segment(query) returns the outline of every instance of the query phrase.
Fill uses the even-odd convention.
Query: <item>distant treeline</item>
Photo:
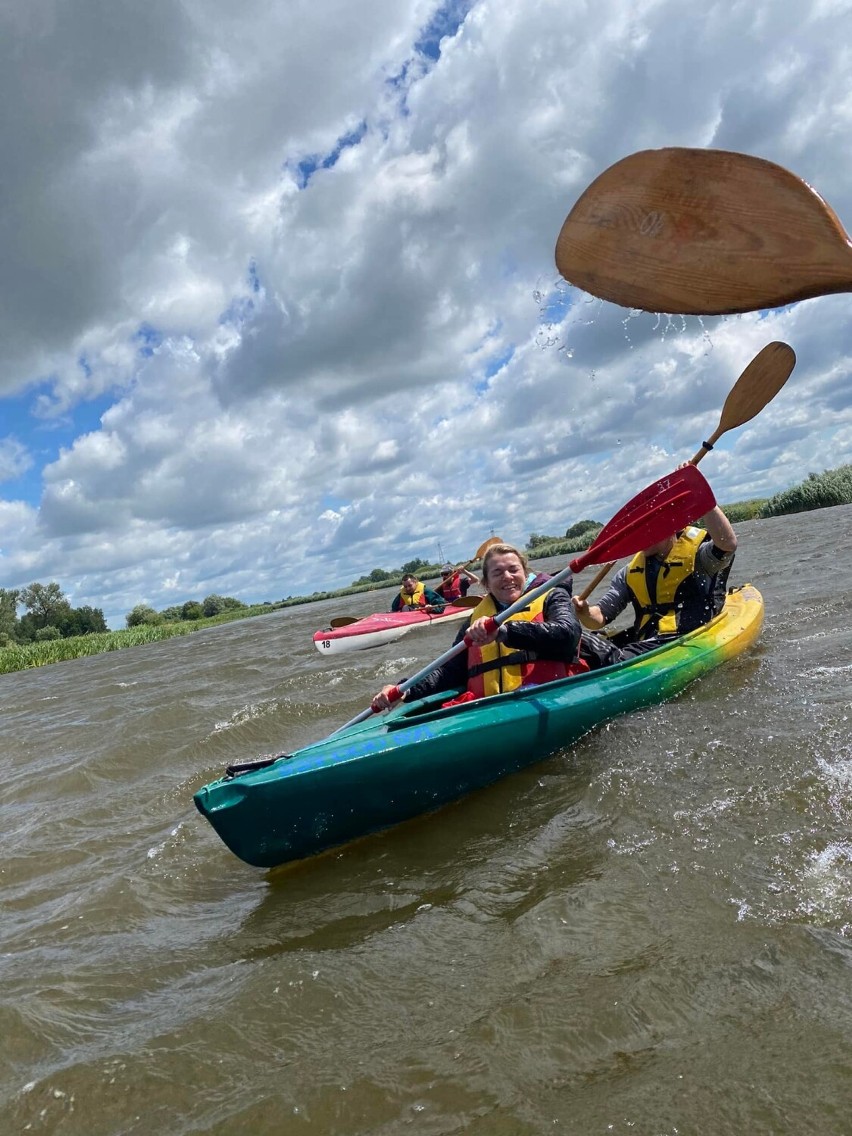
[[[84,635],[106,632],[107,628],[102,610],[88,606],[73,608],[57,582],[46,584],[35,582],[22,589],[0,589],[0,648],[72,638]],[[18,616],[18,606],[26,608],[25,615]]]
[[[184,621],[195,621],[216,616],[226,612],[238,612],[249,607],[243,602],[234,598],[212,594],[201,601],[193,600],[187,601],[181,605],[173,605],[159,611],[145,604],[137,604],[125,617],[127,627],[132,628],[146,625],[151,626]]]

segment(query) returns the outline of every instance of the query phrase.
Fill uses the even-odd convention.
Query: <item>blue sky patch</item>
[[[423,30],[415,44],[415,49],[428,58],[436,61],[440,56],[440,42],[444,37],[454,38],[473,4],[473,0],[449,0],[437,9],[432,18]]]
[[[312,155],[304,158],[297,163],[297,181],[300,189],[306,188],[315,172],[319,169],[328,169],[333,167],[339,159],[341,154],[345,149],[357,145],[365,135],[367,127],[366,121],[362,120],[356,127],[339,138],[330,152],[324,156],[320,155]]]
[[[42,493],[42,469],[57,459],[62,448],[69,449],[77,438],[101,428],[101,417],[114,402],[114,398],[108,394],[79,404],[71,411],[52,418],[36,417],[33,412],[34,401],[42,394],[50,395],[50,383],[45,383],[18,396],[3,398],[0,402],[4,427],[3,436],[11,436],[27,447],[33,459],[33,466],[19,477],[2,483],[2,497],[6,500],[23,500],[36,508]]]
[[[133,338],[138,345],[138,351],[139,355],[145,358],[151,357],[156,349],[162,342],[162,335],[158,330],[149,324],[142,323]]]

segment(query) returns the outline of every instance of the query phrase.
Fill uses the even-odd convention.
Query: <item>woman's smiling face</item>
[[[523,594],[526,581],[526,572],[517,555],[513,553],[492,555],[488,560],[486,585],[492,596],[500,603],[506,605],[513,603]]]

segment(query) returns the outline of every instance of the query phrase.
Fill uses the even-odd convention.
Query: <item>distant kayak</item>
[[[443,692],[409,703],[399,702],[389,713],[376,715],[290,754],[233,765],[222,777],[195,792],[195,804],[231,851],[251,865],[267,867],[306,857],[437,808],[573,743],[598,725],[617,716],[673,698],[695,680],[746,650],[757,638],[763,621],[764,601],[754,586],[746,585],[729,594],[723,611],[705,626],[632,659],[580,675],[448,707],[441,706],[457,692]],[[660,746],[665,746],[665,725],[661,726]]]
[[[429,626],[435,623],[450,623],[471,617],[471,607],[447,605],[441,614],[432,614],[416,611],[378,613],[364,617],[346,625],[315,631],[313,641],[318,651],[323,654],[336,654],[369,648],[397,640],[412,630]]]

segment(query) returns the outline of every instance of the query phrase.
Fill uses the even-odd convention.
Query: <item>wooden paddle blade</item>
[[[483,596],[473,596],[469,595],[467,596],[462,596],[450,602],[450,606],[472,609],[476,608],[482,601]]]
[[[784,342],[776,341],[765,346],[752,360],[740,376],[726,399],[718,427],[691,460],[692,464],[697,464],[715,443],[722,434],[749,421],[771,401],[786,382],[795,365],[796,357],[792,348]]]
[[[469,564],[481,559],[487,550],[495,545],[503,543],[502,538],[494,536],[488,539],[480,545],[471,559],[464,567],[467,567]]]
[[[765,346],[752,360],[742,373],[730,392],[724,404],[717,436],[752,419],[771,401],[786,382],[795,366],[796,358],[794,350],[785,342],[775,341]]]
[[[598,564],[632,555],[666,539],[678,530],[710,511],[716,503],[711,487],[694,465],[687,464],[647,487],[628,502],[604,527],[588,550],[569,562],[572,572],[578,572],[590,564]]]
[[[563,224],[556,246],[556,266],[565,280],[594,295],[625,307],[677,314],[725,314],[772,308],[814,296],[852,290],[852,244],[835,214],[810,185],[774,162],[739,153],[709,149],[667,148],[634,153],[605,170],[581,195]]]

